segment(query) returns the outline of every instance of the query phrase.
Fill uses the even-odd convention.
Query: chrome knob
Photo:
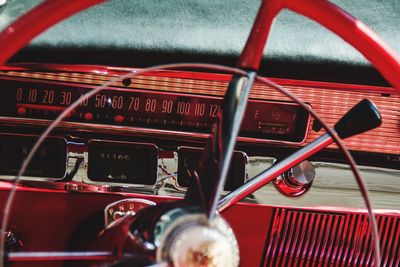
[[[313,165],[308,161],[304,161],[292,168],[275,179],[274,182],[275,187],[282,193],[287,196],[299,196],[305,193],[310,188],[315,177],[315,169]]]

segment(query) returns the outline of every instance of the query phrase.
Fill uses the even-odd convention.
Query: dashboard
[[[111,79],[116,80],[89,100],[84,99],[79,107],[59,125],[41,146],[22,178],[20,198],[44,206],[46,202],[30,199],[29,189],[74,194],[72,199],[55,195],[59,202],[72,207],[88,203],[85,194],[89,194],[91,209],[82,214],[73,208],[75,218],[91,218],[90,211],[104,209],[108,212],[105,221],[108,225],[136,207],[124,202],[124,197],[116,199],[115,204],[99,199],[103,194],[117,197],[134,195],[157,201],[157,197],[179,198],[184,197],[190,179],[187,170],[195,167],[208,138],[214,110],[220,108],[221,98],[227,88],[230,75],[208,72],[180,71],[166,71],[122,79],[118,77],[136,69],[97,66],[49,65],[32,64],[28,66],[18,65],[3,67],[0,73],[0,84],[4,94],[0,101],[0,143],[1,177],[4,181],[13,180],[23,160],[43,129],[72,102],[91,89]],[[301,251],[301,244],[296,245],[285,239],[286,231],[299,231],[300,225],[329,233],[341,233],[336,235],[326,235],[339,245],[346,232],[344,225],[351,222],[360,228],[366,220],[366,214],[353,213],[365,206],[350,171],[335,144],[308,159],[316,175],[312,186],[299,190],[275,181],[246,198],[244,202],[275,207],[272,215],[263,215],[268,221],[254,220],[254,227],[262,227],[269,236],[242,234],[239,240],[247,246],[249,237],[254,248],[240,249],[250,257],[242,256],[242,262],[252,265],[262,257],[264,262],[273,262],[279,259],[276,242],[297,251]],[[390,87],[285,79],[274,79],[278,83],[289,88],[298,95],[331,126],[349,109],[364,97],[373,100],[381,113],[383,120],[382,126],[369,132],[349,138],[345,141],[358,163],[361,172],[368,184],[373,203],[379,213],[378,224],[381,230],[398,231],[397,209],[400,202],[399,165],[400,143],[398,115],[400,111],[399,98]],[[324,132],[310,116],[289,99],[264,84],[256,83],[250,95],[250,99],[225,186],[225,194],[238,188],[255,177],[262,171],[299,148],[305,146]],[[56,234],[60,245],[67,243],[75,247],[85,247],[83,240],[93,239],[79,220],[63,235]],[[39,239],[17,221],[12,224],[18,226],[17,233],[22,236],[25,250],[55,249],[44,233]],[[385,257],[389,261],[398,259],[397,244],[389,231],[381,239],[388,240]],[[242,217],[246,210],[226,214],[234,222],[237,215],[241,218],[239,224],[249,227],[249,221]],[[88,221],[94,229],[102,228],[101,219],[96,222]],[[290,229],[280,220],[281,216],[293,222]],[[354,239],[350,244],[361,238],[362,232],[355,232],[351,235]],[[39,218],[34,224],[39,228],[47,224]],[[367,262],[369,254],[362,254],[356,259]],[[259,254],[254,251],[265,245],[268,249]],[[47,227],[50,231],[59,232],[58,226]],[[45,220],[44,210],[35,210]],[[320,253],[327,253],[328,247],[320,247]],[[277,226],[281,231],[269,231]],[[369,246],[366,241],[359,246]],[[240,233],[242,228],[234,228]],[[290,195],[302,195],[294,198]]]
[[[41,148],[46,152],[27,169],[26,176],[35,181],[45,177],[49,180],[63,182],[73,180],[99,186],[93,190],[119,190],[157,192],[165,191],[166,177],[172,177],[172,195],[182,195],[187,185],[186,169],[193,164],[209,136],[211,125],[216,119],[230,76],[222,73],[183,71],[163,71],[127,78],[119,78],[136,69],[95,66],[78,67],[73,65],[39,64],[29,66],[19,65],[11,66],[0,72],[0,83],[5,93],[1,100],[0,121],[2,125],[3,161],[9,163],[4,165],[2,174],[11,177],[16,174],[20,163],[38,134],[70,104],[91,89],[113,78],[110,85],[90,99],[84,99],[78,108],[61,121],[52,138]],[[261,169],[290,154],[297,148],[304,146],[323,133],[318,123],[296,104],[288,98],[267,85],[256,83],[251,93],[232,166],[236,166],[236,170],[231,169],[228,189],[232,190],[242,185],[257,174]],[[398,97],[390,87],[285,79],[274,79],[298,95],[330,125],[334,125],[344,113],[362,99],[366,98],[374,101],[382,115],[383,122],[381,127],[346,140],[346,144],[351,150],[358,163],[369,168],[393,169],[393,176],[400,167],[398,161],[400,136],[392,133],[400,132],[397,115],[400,109]],[[323,169],[336,168],[333,164],[345,164],[335,145],[331,146],[313,157],[316,166],[323,166],[317,174],[323,173]],[[320,179],[323,189],[333,186],[328,175]],[[396,200],[383,206],[397,206]],[[346,174],[338,181],[345,181],[350,174]],[[325,198],[321,203],[329,203],[333,199]],[[344,198],[338,203],[348,203],[348,199]],[[270,188],[262,194],[264,199],[269,192]],[[274,201],[283,201],[279,197]]]

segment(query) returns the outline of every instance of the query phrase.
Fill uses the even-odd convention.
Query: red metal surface
[[[62,111],[66,108],[64,107],[55,106],[47,105],[29,104],[17,104],[17,107],[20,107],[28,109],[44,110],[53,111]]]
[[[323,207],[311,211],[307,209],[299,209],[291,211],[294,215],[286,220],[273,214],[273,207],[263,205],[245,204],[238,204],[223,214],[231,225],[239,241],[242,266],[259,266],[263,256],[263,249],[267,235],[281,235],[287,233],[280,239],[280,243],[268,243],[266,249],[269,257],[275,257],[285,266],[290,266],[288,262],[299,263],[312,256],[309,261],[315,261],[320,264],[325,263],[318,260],[323,256],[328,261],[343,261],[342,254],[346,253],[352,256],[352,261],[367,261],[369,256],[367,247],[370,246],[369,231],[365,220],[361,223],[349,218],[364,217],[364,213],[359,210],[346,211]],[[71,236],[78,226],[95,213],[102,215],[104,207],[110,203],[128,197],[142,197],[157,202],[175,200],[171,198],[136,194],[86,193],[75,193],[59,190],[20,188],[17,197],[10,224],[10,228],[19,234],[24,244],[23,251],[64,251],[67,247]],[[378,223],[381,228],[383,260],[388,262],[389,266],[398,266],[399,260],[399,238],[400,214],[382,210],[378,215]],[[0,202],[3,206],[11,184],[3,182],[0,186]],[[347,243],[344,238],[351,238],[350,227],[364,240],[352,239],[351,243]],[[335,239],[334,246],[330,246],[326,239],[330,236]],[[354,250],[349,248],[352,243],[356,246],[362,246],[362,250]],[[314,220],[319,216],[323,220],[319,226]],[[341,219],[330,222],[337,214],[341,214]],[[44,262],[31,265],[29,266],[44,266]],[[318,231],[326,233],[317,238]],[[314,249],[319,253],[307,254]],[[310,241],[315,242],[313,246],[308,245]],[[51,266],[60,266],[53,262]],[[281,208],[287,213],[289,209]],[[280,258],[280,253],[286,257]],[[282,242],[288,245],[283,247]],[[101,221],[96,222],[102,226]],[[357,253],[363,257],[358,258]],[[359,266],[369,265],[366,263]]]
[[[267,37],[274,19],[281,10],[285,8],[300,14],[313,20],[330,30],[339,36],[354,47],[366,57],[388,81],[395,89],[400,90],[400,81],[398,78],[400,74],[400,57],[395,51],[390,48],[374,33],[364,24],[337,6],[330,2],[325,0],[304,0],[300,1],[286,0],[264,0],[253,27],[252,32],[246,44],[245,48],[239,61],[238,67],[257,70],[261,60]]]
[[[58,190],[26,188],[20,187],[17,193],[9,227],[18,233],[24,244],[23,251],[65,251],[75,230],[91,216],[99,213],[103,219],[103,210],[108,204],[127,197],[145,198],[158,203],[175,199],[176,198],[124,193],[77,193]],[[232,226],[240,245],[242,266],[258,266],[262,257],[262,248],[265,242],[270,219],[272,215],[272,207],[259,206],[252,204],[239,204],[223,214]],[[0,209],[2,210],[11,185],[3,181],[0,185]],[[103,222],[99,219],[90,228],[96,228],[96,224],[103,227]],[[28,266],[44,266],[44,262]],[[82,243],[88,242],[82,235]],[[53,262],[50,266],[60,266]],[[84,247],[77,250],[84,251]]]
[[[45,1],[22,16],[16,21],[6,28],[0,35],[0,45],[2,48],[0,55],[0,65],[2,65],[14,54],[27,44],[31,40],[42,32],[58,22],[82,10],[99,3],[104,2],[104,0],[83,0],[79,1],[59,0],[56,1],[50,0]]]
[[[283,8],[282,3],[284,1],[276,0],[271,1],[263,1],[259,10],[255,21],[253,25],[252,29],[238,62],[237,67],[241,68],[248,69],[258,70],[263,54],[265,45],[274,20],[281,10]]]

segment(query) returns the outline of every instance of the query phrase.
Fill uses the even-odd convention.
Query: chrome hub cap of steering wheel
[[[214,267],[219,266],[236,267],[239,263],[239,251],[237,241],[231,228],[223,218],[215,215],[214,219],[209,222],[207,218],[204,214],[188,214],[177,219],[170,225],[169,225],[160,239],[160,247],[157,254],[157,261],[166,261],[176,267],[199,267]]]

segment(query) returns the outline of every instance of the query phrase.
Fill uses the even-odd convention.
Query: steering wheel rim
[[[400,93],[400,82],[398,78],[400,73],[400,56],[380,39],[377,35],[364,24],[334,4],[326,0],[263,0],[250,34],[238,63],[238,68],[257,70],[261,60],[266,41],[274,20],[283,9],[288,9],[315,21],[346,41],[367,58],[396,90]],[[0,54],[0,65],[4,65],[12,56],[34,38],[47,29],[70,16],[107,0],[87,0],[75,1],[61,0],[55,1],[47,0],[29,11],[14,22],[0,33],[0,44],[3,49]]]
[[[282,9],[286,8],[312,19],[335,33],[349,43],[364,55],[381,73],[396,90],[400,91],[400,81],[396,78],[400,76],[400,57],[388,47],[371,31],[363,24],[336,6],[324,0],[305,0],[301,1],[279,0],[264,0],[262,4],[254,26],[244,50],[239,60],[238,67],[244,69],[248,69],[257,70],[259,65],[268,34],[274,19]],[[29,41],[43,31],[59,21],[71,15],[96,4],[103,2],[105,0],[94,0],[72,1],[61,0],[59,1],[46,1],[23,16],[0,34],[0,45],[7,48],[0,53],[0,63],[4,64],[9,58]]]

